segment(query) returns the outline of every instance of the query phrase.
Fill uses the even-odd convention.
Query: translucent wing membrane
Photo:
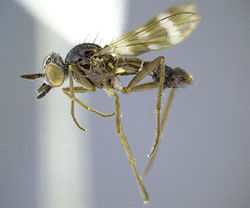
[[[169,16],[175,14],[185,12],[190,12],[195,13],[197,12],[197,8],[196,4],[190,3],[184,3],[177,5],[168,9],[161,13],[169,14]]]
[[[159,14],[141,26],[124,35],[115,41],[111,42],[112,43],[99,52],[103,54],[106,53],[122,55],[131,56],[136,56],[148,52],[148,51],[161,50],[171,47],[179,43],[189,36],[196,27],[200,20],[200,16],[195,13],[196,9],[195,5],[191,4],[181,4],[181,5],[171,8]]]
[[[186,12],[196,13],[197,11],[197,6],[194,4],[188,3],[184,3],[175,6],[168,9],[167,9],[154,17],[142,25],[144,27],[146,27],[157,21],[162,18],[174,15],[179,13]],[[132,32],[135,30],[131,31]]]

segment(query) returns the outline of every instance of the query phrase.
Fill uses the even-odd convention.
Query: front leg
[[[112,117],[115,113],[116,112],[112,112],[111,114],[105,114],[98,111],[85,104],[77,98],[76,97],[72,97],[69,93],[70,92],[70,88],[64,88],[63,87],[62,92],[65,94],[73,101],[77,103],[83,107],[83,108],[92,112],[102,117]],[[73,87],[74,92],[77,93],[84,93],[93,92],[85,88],[81,87]]]
[[[92,92],[96,90],[95,86],[87,80],[77,68],[72,65],[70,65],[69,68],[69,79],[70,87],[68,88],[63,88],[62,92],[72,99],[71,104],[71,113],[73,120],[75,123],[81,130],[85,131],[88,129],[83,128],[78,122],[75,116],[75,110],[74,112],[75,106],[75,102],[76,102],[82,106],[82,107],[99,115],[100,116],[105,117],[109,117],[114,115],[114,111],[112,114],[103,114],[100,112],[96,110],[95,110],[81,102],[80,100],[75,97],[75,93],[83,93]],[[76,77],[77,77],[77,81],[85,87],[74,87],[73,82],[73,78],[72,73],[73,71]]]
[[[72,99],[71,102],[71,113],[73,120],[77,126],[79,128],[84,131],[86,131],[88,130],[82,127],[81,126],[78,122],[75,116],[75,104],[74,106],[75,102],[74,100],[75,98],[75,92],[73,84],[72,72],[72,68],[73,67],[69,66],[69,80],[70,86],[69,90],[70,94],[67,94],[65,90],[64,92],[65,88],[63,91],[66,95],[70,95]]]

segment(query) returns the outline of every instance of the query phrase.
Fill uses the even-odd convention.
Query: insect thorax
[[[112,56],[107,54],[107,55],[98,56],[98,52],[102,49],[101,47],[95,44],[91,43],[83,43],[76,46],[72,49],[70,51],[67,55],[65,59],[65,63],[68,65],[72,64],[79,68],[83,75],[91,81],[96,87],[101,88],[103,87],[103,83],[112,83],[115,75],[114,71],[110,66],[110,62],[112,66],[113,61],[113,57]],[[77,82],[77,78],[73,75],[74,78]]]

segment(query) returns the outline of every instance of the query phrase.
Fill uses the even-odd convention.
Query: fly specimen
[[[87,129],[81,127],[75,117],[74,108],[76,102],[87,110],[91,111],[102,117],[110,117],[115,115],[116,127],[116,131],[119,136],[138,183],[142,195],[145,199],[144,203],[149,201],[147,192],[143,184],[142,179],[148,171],[155,157],[158,147],[159,142],[167,116],[170,105],[176,88],[183,87],[192,83],[192,76],[184,70],[180,68],[172,68],[166,65],[164,57],[161,56],[152,61],[144,61],[136,57],[147,52],[161,50],[174,46],[184,40],[196,27],[200,20],[200,16],[196,12],[196,5],[187,3],[175,6],[159,14],[141,26],[124,35],[103,48],[93,43],[83,43],[78,45],[71,49],[64,60],[59,54],[53,52],[45,58],[42,69],[42,73],[21,75],[22,78],[30,79],[43,78],[44,82],[41,87],[37,90],[39,94],[37,98],[39,99],[43,97],[53,88],[61,86],[69,77],[69,87],[61,89],[71,100],[71,114],[74,121],[77,126],[84,131]],[[119,98],[117,94],[117,91],[127,94],[139,91],[153,89],[158,88],[156,107],[156,131],[153,146],[149,155],[150,159],[146,168],[141,177],[137,170],[129,145],[122,129]],[[75,96],[76,93],[86,93],[95,91],[96,88],[105,89],[109,95],[113,96],[115,105],[115,111],[110,114],[104,114],[86,105]],[[161,114],[162,93],[165,88],[171,88],[171,90],[166,104]],[[133,77],[127,86],[123,86],[118,76],[125,76],[127,75],[133,75]],[[140,84],[138,83],[147,76],[151,76],[153,81]],[[80,86],[75,86],[74,81],[80,84]]]

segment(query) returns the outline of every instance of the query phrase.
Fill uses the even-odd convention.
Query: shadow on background
[[[35,128],[35,123],[37,119],[35,112],[37,105],[35,98],[29,95],[33,93],[33,88],[25,88],[23,80],[18,77],[24,70],[35,69],[34,57],[35,51],[35,21],[21,8],[14,1],[2,0],[0,8],[0,68],[1,72],[0,81],[1,85],[0,89],[1,99],[0,133],[1,131],[0,148],[0,207],[10,208],[15,207],[32,208],[37,207],[37,146],[37,142]]]
[[[166,63],[173,67],[178,66],[184,68],[194,76],[195,85],[177,91],[166,127],[164,136],[161,142],[158,156],[149,174],[144,181],[151,198],[150,207],[221,208],[246,208],[250,207],[249,152],[250,145],[249,140],[250,133],[249,128],[249,92],[250,88],[249,49],[246,43],[249,42],[249,1],[202,1],[196,0],[202,21],[194,33],[179,45],[165,51],[154,52],[141,56],[146,60],[152,60],[156,57],[162,55],[166,57]],[[142,200],[139,196],[137,185],[123,149],[115,132],[114,121],[111,119],[93,118],[92,119],[94,169],[96,189],[96,207],[122,208],[131,207],[143,207]],[[138,169],[142,171],[147,161],[146,156],[150,151],[153,140],[155,125],[154,107],[156,102],[156,91],[151,91],[125,95],[120,95],[123,126],[137,163]],[[182,1],[162,1],[139,0],[137,1],[129,1],[128,7],[127,22],[124,33],[138,26],[165,9],[181,2]],[[92,98],[92,105],[99,109],[105,109],[108,113],[113,107],[113,99],[100,92],[98,96]],[[164,98],[164,101],[167,97],[167,91]]]
[[[143,59],[150,60],[159,55],[164,55],[169,66],[181,66],[194,75],[195,85],[188,88],[178,90],[169,119],[165,134],[161,142],[158,156],[152,170],[144,181],[151,198],[150,207],[193,208],[248,208],[250,204],[249,163],[249,138],[250,134],[249,127],[249,79],[250,75],[249,66],[249,49],[247,44],[249,37],[249,1],[201,1],[196,1],[202,18],[197,30],[186,40],[179,45],[167,50],[144,55]],[[21,207],[28,208],[39,207],[37,196],[37,178],[39,165],[37,161],[38,142],[38,136],[35,130],[35,124],[37,120],[37,103],[33,87],[27,88],[27,84],[18,78],[21,73],[33,70],[37,72],[34,55],[36,51],[35,38],[35,32],[36,22],[12,1],[2,0],[0,10],[0,66],[1,72],[0,81],[1,103],[0,130],[1,134],[0,147],[0,207],[7,208]],[[91,125],[89,131],[93,153],[93,175],[95,183],[94,197],[95,201],[94,207],[124,208],[129,207],[143,207],[143,200],[139,195],[138,187],[124,151],[115,130],[114,119],[110,118],[102,119],[90,113]],[[137,162],[138,169],[142,171],[147,161],[146,157],[151,147],[154,133],[155,123],[154,111],[156,91],[152,91],[129,95],[121,95],[121,108],[123,116],[124,128]],[[176,4],[176,1],[151,1],[139,0],[129,2],[126,31],[138,26],[164,9]],[[104,91],[98,90],[91,97],[92,106],[106,112],[111,112],[114,106],[112,98],[108,97]],[[69,107],[66,111],[65,116],[69,117]],[[77,131],[73,124],[72,131]],[[79,113],[79,117],[84,114]]]

